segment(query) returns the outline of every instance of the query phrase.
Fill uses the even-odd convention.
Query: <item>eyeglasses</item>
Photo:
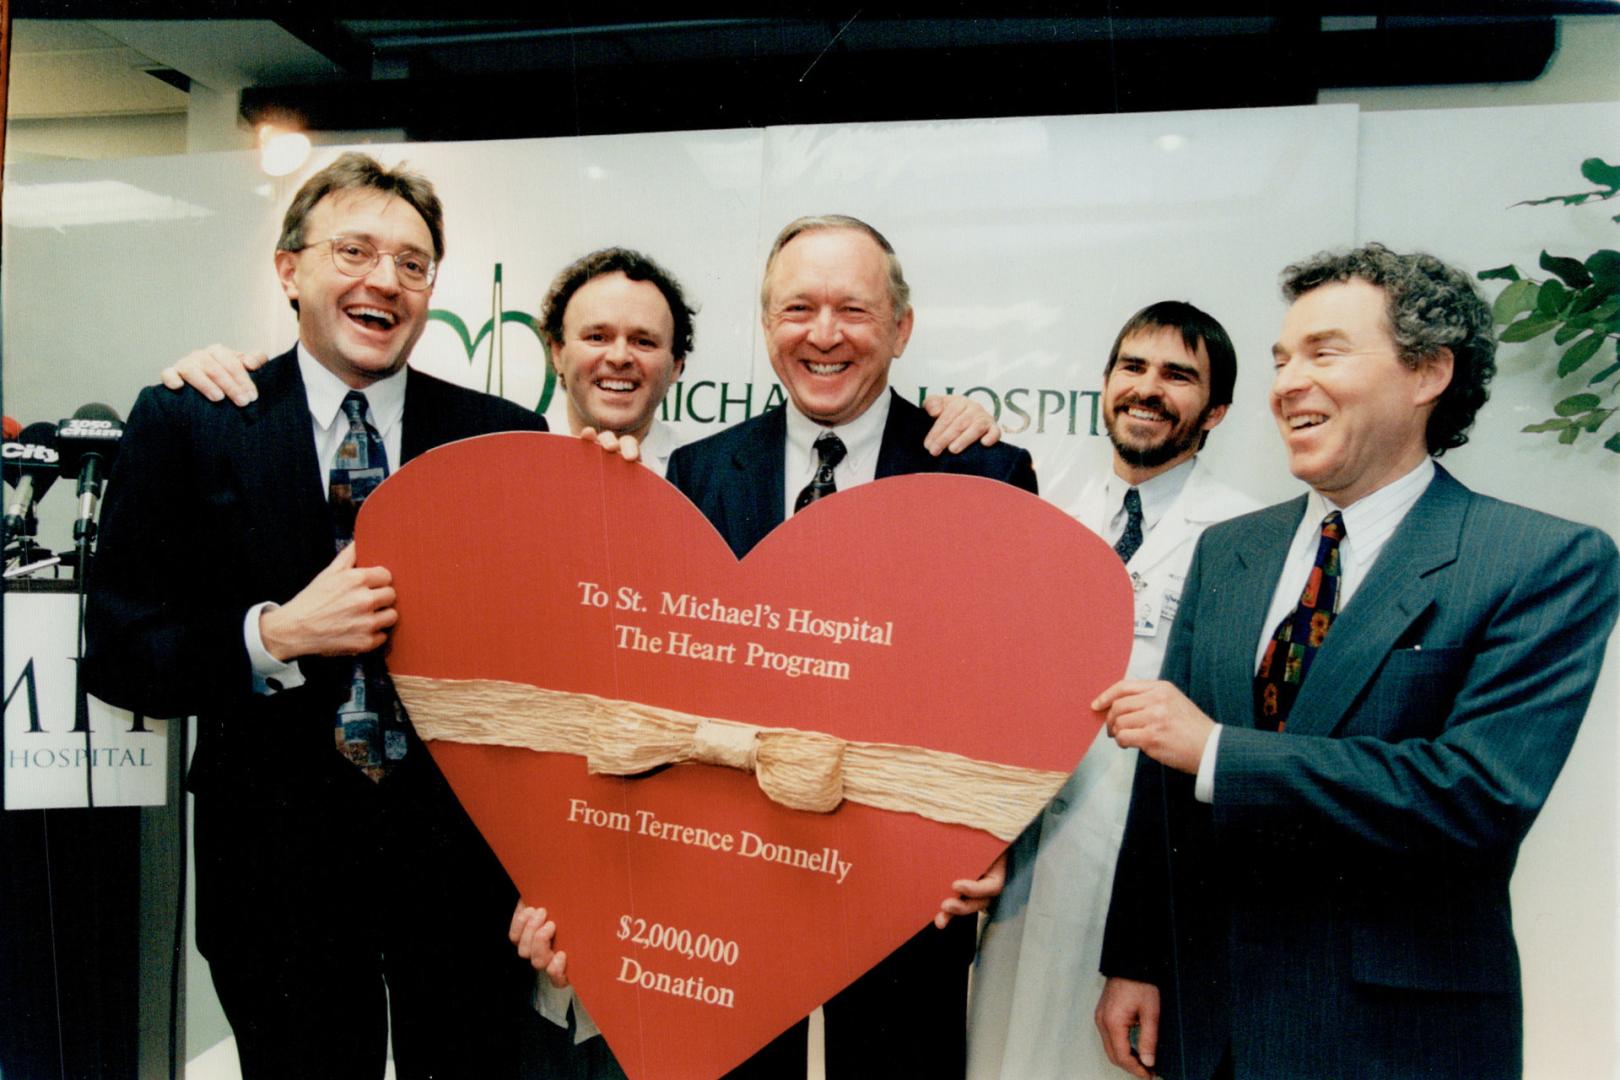
[[[381,258],[386,255],[393,261],[400,285],[409,290],[420,291],[429,288],[436,278],[437,263],[430,255],[415,249],[407,249],[396,252],[382,252],[366,238],[352,235],[339,235],[304,246],[310,248],[324,244],[328,245],[335,268],[342,274],[352,277],[365,277],[378,265]]]

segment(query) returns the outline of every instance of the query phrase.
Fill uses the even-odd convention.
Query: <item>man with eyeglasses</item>
[[[399,463],[446,441],[505,430],[544,430],[544,420],[518,406],[407,370],[406,360],[426,324],[430,295],[444,247],[441,204],[426,179],[349,152],[304,183],[287,212],[273,265],[299,322],[297,346],[253,373],[257,399],[245,407],[153,386],[133,408],[106,502],[88,615],[87,685],[100,698],[153,716],[199,716],[199,739],[187,785],[196,797],[197,937],[236,1040],[244,1077],[382,1077],[390,1027],[399,1078],[513,1076],[530,972],[505,939],[517,893],[405,722],[377,653],[396,617],[388,570],[357,565],[350,539],[359,502]]]

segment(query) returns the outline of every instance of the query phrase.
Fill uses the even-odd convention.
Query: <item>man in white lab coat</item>
[[[1121,842],[1136,756],[1102,735],[1049,806],[1011,848],[1008,883],[984,930],[974,975],[969,1028],[969,1080],[1105,1077],[1114,1073],[1089,1017],[1103,983],[1098,964],[1114,864]],[[1223,420],[1232,398],[1237,362],[1229,336],[1217,321],[1189,303],[1165,300],[1137,312],[1119,332],[1107,361],[1101,407],[1113,449],[1112,468],[1092,479],[1069,510],[1078,520],[1116,546],[1135,587],[1135,638],[1127,677],[1149,680],[1157,675],[1193,549],[1206,526],[1259,507],[1258,502],[1221,482],[1196,456],[1211,430]]]

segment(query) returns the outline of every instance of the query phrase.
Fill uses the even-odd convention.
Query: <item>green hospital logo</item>
[[[488,338],[488,354],[484,392],[504,396],[505,366],[504,331],[506,324],[515,323],[524,327],[536,337],[540,344],[545,363],[544,382],[538,403],[533,407],[536,414],[543,414],[549,406],[556,380],[549,351],[539,320],[525,310],[503,310],[502,263],[495,263],[493,276],[490,315],[474,337],[465,321],[455,313],[446,309],[430,309],[427,319],[447,325],[456,333],[465,351],[469,365],[474,361],[479,350]]]

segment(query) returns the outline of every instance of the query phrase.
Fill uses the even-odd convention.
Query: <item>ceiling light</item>
[[[258,130],[261,153],[261,168],[268,176],[277,177],[289,175],[301,167],[308,158],[311,151],[311,143],[307,135],[299,131],[284,131],[270,124],[262,124]]]

